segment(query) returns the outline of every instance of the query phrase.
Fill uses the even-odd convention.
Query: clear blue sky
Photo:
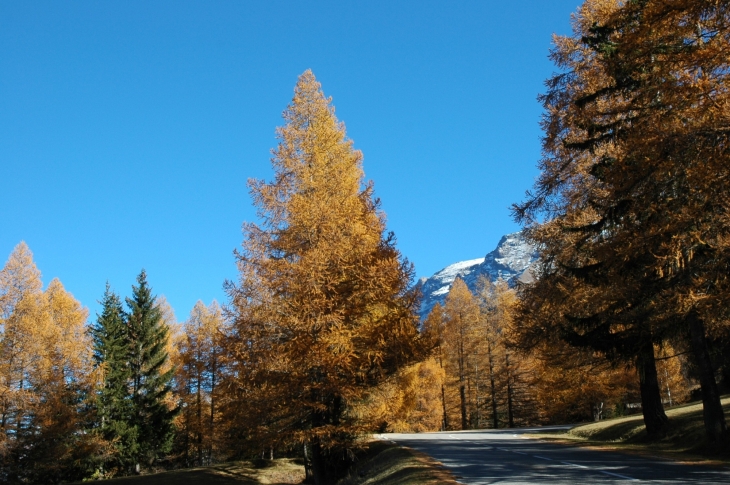
[[[535,97],[544,89],[543,82],[555,69],[547,58],[552,33],[566,34],[579,0],[471,1],[206,1],[0,2],[0,265],[20,240],[28,242],[47,285],[56,276],[95,315],[106,280],[124,297],[143,267],[155,292],[166,296],[182,321],[197,300],[225,302],[222,281],[237,277],[232,250],[240,245],[242,221],[256,219],[245,184],[248,177],[271,178],[269,151],[275,144],[274,131],[291,96],[298,75],[310,67],[333,101],[357,148],[363,151],[366,176],[373,181],[401,251],[415,264],[418,276],[428,276],[452,262],[479,257],[493,249],[502,235],[517,230],[507,210],[533,183],[540,154],[539,106]]]

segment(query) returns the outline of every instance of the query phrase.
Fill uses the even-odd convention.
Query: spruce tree
[[[97,366],[102,367],[103,383],[97,394],[96,402],[98,419],[98,431],[105,440],[114,443],[116,454],[114,458],[106,462],[102,471],[106,476],[129,471],[138,452],[137,429],[131,422],[132,404],[129,384],[131,376],[128,364],[129,352],[128,336],[121,301],[107,284],[101,304],[102,311],[91,331],[94,341],[94,359]]]
[[[166,348],[169,330],[162,320],[161,311],[157,306],[146,278],[146,274],[143,269],[137,279],[138,286],[133,286],[132,298],[125,299],[129,310],[125,313],[128,345],[128,355],[131,389],[131,402],[132,412],[130,423],[137,431],[137,440],[136,467],[138,472],[140,463],[149,466],[171,449],[173,436],[173,420],[176,410],[169,408],[165,399],[171,388],[171,382],[174,369],[162,370],[169,358]]]

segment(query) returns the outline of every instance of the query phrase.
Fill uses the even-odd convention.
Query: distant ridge
[[[422,290],[423,298],[419,314],[423,320],[437,302],[443,304],[447,294],[457,276],[462,278],[473,293],[480,275],[486,275],[492,282],[501,278],[511,283],[524,275],[524,279],[529,277],[528,268],[538,259],[535,248],[526,241],[520,231],[502,237],[495,249],[482,258],[459,262],[446,267],[428,278],[421,278],[416,285]]]

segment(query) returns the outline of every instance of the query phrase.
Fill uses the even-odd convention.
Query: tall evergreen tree
[[[138,472],[141,464],[149,466],[171,449],[173,437],[173,420],[176,410],[169,408],[165,400],[172,387],[171,383],[174,369],[163,370],[168,359],[167,344],[169,330],[162,320],[162,314],[155,301],[143,270],[137,278],[138,286],[133,286],[133,297],[125,299],[129,310],[125,313],[128,344],[128,357],[131,386],[131,401],[132,413],[130,423],[137,429],[137,440],[136,467]]]
[[[104,439],[114,443],[115,454],[104,465],[103,474],[108,475],[128,472],[134,464],[139,447],[137,441],[138,430],[131,421],[132,405],[129,383],[131,378],[130,368],[128,364],[129,354],[128,334],[124,319],[124,313],[120,299],[107,285],[101,303],[102,311],[91,331],[94,341],[94,358],[96,366],[102,369],[102,380],[101,387],[97,392],[96,405],[97,409],[99,432]]]

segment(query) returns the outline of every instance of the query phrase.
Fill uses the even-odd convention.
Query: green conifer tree
[[[126,329],[128,333],[132,412],[131,422],[138,432],[137,442],[139,446],[136,465],[138,472],[140,464],[151,466],[159,458],[170,451],[174,433],[173,420],[177,410],[169,408],[166,398],[171,389],[171,382],[174,370],[162,371],[169,357],[166,348],[169,330],[163,321],[161,311],[157,306],[146,278],[146,274],[143,269],[137,279],[138,286],[133,286],[133,298],[127,298]]]
[[[137,428],[131,423],[132,405],[129,383],[131,378],[130,369],[128,365],[129,349],[128,338],[121,301],[107,284],[101,304],[102,311],[91,331],[94,341],[94,357],[96,366],[101,367],[103,379],[101,388],[97,392],[96,404],[98,417],[97,426],[102,438],[114,444],[115,456],[103,464],[102,474],[111,475],[128,472],[133,465],[139,449],[137,441]]]

